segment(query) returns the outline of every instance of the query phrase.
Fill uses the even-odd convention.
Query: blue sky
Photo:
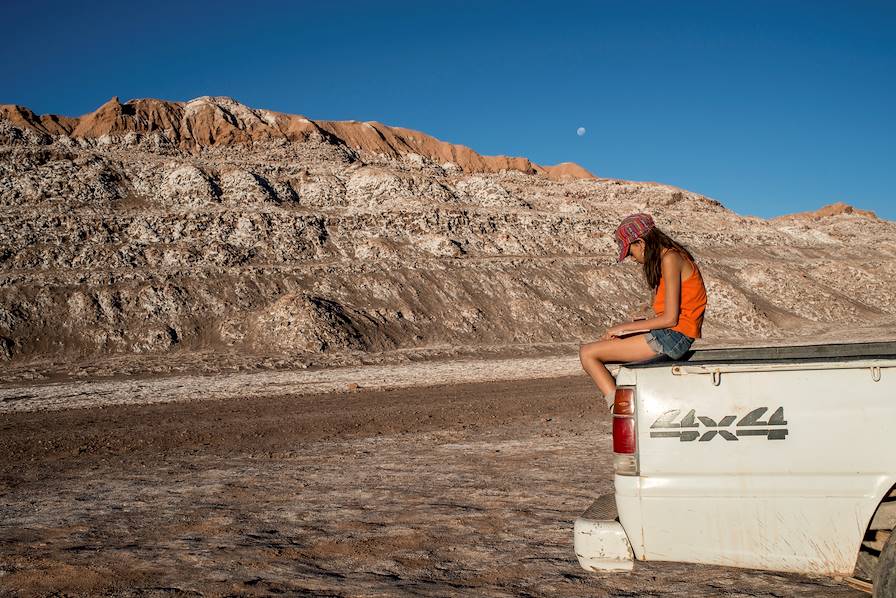
[[[737,212],[768,217],[844,201],[896,220],[896,3],[851,1],[581,2],[249,2],[5,2],[6,29],[0,41],[0,103],[24,104],[39,113],[84,114],[116,94],[124,100],[140,97],[184,100],[203,95],[230,95],[250,106],[306,115],[310,118],[372,120],[412,128],[487,154],[523,155],[541,164],[576,161],[600,176],[671,183],[716,198]]]

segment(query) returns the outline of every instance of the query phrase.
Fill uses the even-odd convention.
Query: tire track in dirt
[[[250,396],[254,398],[293,394],[316,394],[348,390],[373,390],[418,387],[424,385],[558,377],[576,374],[582,369],[576,356],[481,360],[460,360],[380,366],[373,365],[315,370],[299,370],[222,374],[212,376],[186,375],[167,377],[61,382],[0,387],[0,413],[102,407],[114,405],[131,405],[200,400],[215,400]]]

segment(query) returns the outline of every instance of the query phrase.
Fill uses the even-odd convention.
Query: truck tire
[[[889,534],[890,535],[882,551],[874,573],[873,584],[873,598],[896,598],[896,531]]]

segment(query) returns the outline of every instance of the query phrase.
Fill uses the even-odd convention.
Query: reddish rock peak
[[[849,214],[876,219],[879,217],[872,211],[858,209],[851,205],[841,202],[838,202],[824,206],[815,211],[800,212],[780,217],[789,219],[796,218],[809,218],[814,219]]]
[[[553,166],[544,166],[543,168],[548,172],[548,176],[555,179],[570,178],[579,179],[590,178],[594,178],[592,174],[578,164],[571,162],[564,162]]]
[[[834,216],[842,214],[853,214],[877,219],[877,215],[872,211],[858,209],[851,205],[841,202],[836,202],[836,203],[825,206],[816,211],[814,214],[820,217]]]

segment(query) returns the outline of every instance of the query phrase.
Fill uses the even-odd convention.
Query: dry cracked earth
[[[665,563],[639,563],[631,574],[593,574],[579,569],[572,547],[572,522],[597,496],[613,490],[608,416],[589,380],[580,376],[308,395],[285,395],[34,412],[6,412],[0,419],[0,594],[14,596],[240,596],[265,595],[362,596],[820,596],[856,598],[862,594],[832,579],[726,568]]]

